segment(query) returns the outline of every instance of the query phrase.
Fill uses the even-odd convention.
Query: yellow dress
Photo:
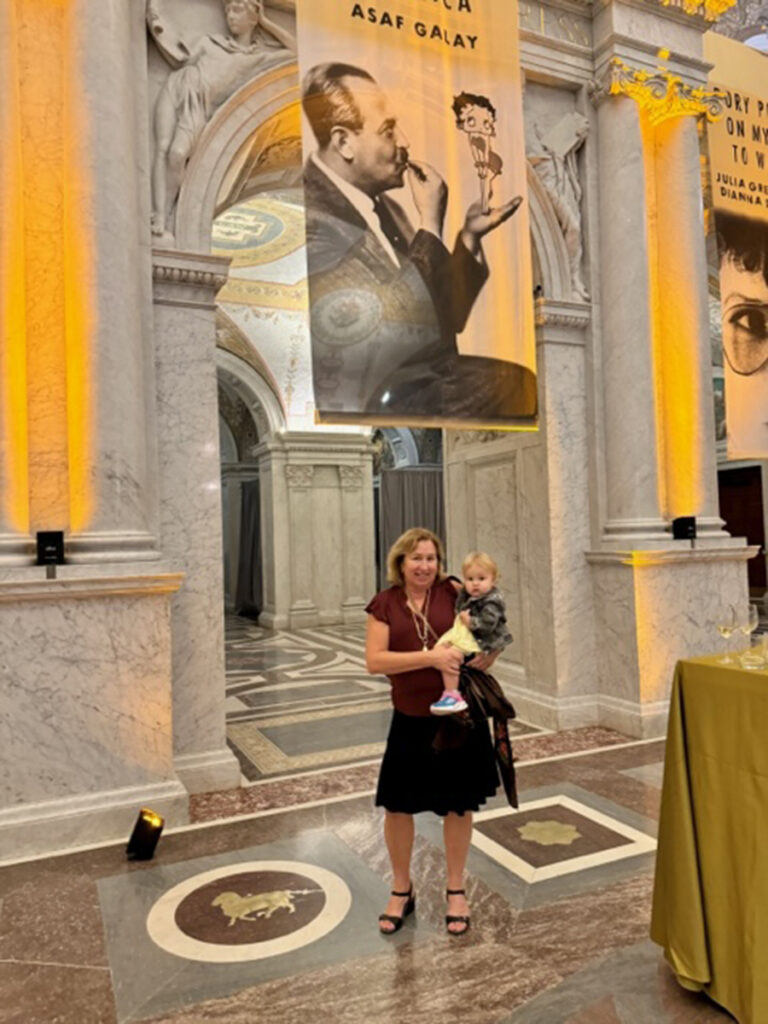
[[[438,639],[437,644],[449,644],[457,648],[465,654],[474,654],[480,652],[481,648],[470,630],[461,620],[460,615],[456,615],[454,622],[452,627]]]

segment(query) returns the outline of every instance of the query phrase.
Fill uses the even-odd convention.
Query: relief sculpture
[[[528,141],[528,158],[544,187],[551,201],[563,234],[568,255],[573,299],[580,301],[589,301],[589,294],[582,276],[583,242],[581,207],[582,190],[578,169],[578,153],[588,134],[589,123],[586,117],[576,112],[565,115],[549,132],[543,133],[538,126],[534,125],[534,137]]]
[[[295,59],[295,38],[265,13],[263,0],[223,0],[228,34],[199,35],[188,38],[182,29],[173,25],[162,6],[162,0],[147,0],[146,12],[149,31],[172,70],[161,89],[154,107],[154,151],[152,171],[152,232],[156,239],[166,243],[172,242],[172,214],[180,189],[185,168],[205,126],[219,107],[240,88],[257,75],[278,64]]]

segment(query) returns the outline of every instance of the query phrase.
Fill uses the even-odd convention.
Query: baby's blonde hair
[[[462,575],[466,576],[467,571],[471,566],[476,565],[487,571],[493,576],[495,581],[498,577],[498,567],[496,563],[487,553],[480,551],[472,551],[464,559],[462,565]]]

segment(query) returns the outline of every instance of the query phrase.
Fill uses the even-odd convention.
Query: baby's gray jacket
[[[455,609],[456,614],[462,611],[468,611],[470,618],[469,627],[482,651],[488,653],[500,650],[511,642],[513,638],[507,627],[504,601],[498,589],[494,588],[486,594],[471,598],[463,587],[458,594]]]

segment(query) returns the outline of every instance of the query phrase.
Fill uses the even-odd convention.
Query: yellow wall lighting
[[[2,469],[3,516],[9,527],[23,533],[29,530],[26,340],[26,314],[24,236],[24,188],[18,64],[15,48],[10,46],[2,77],[0,110],[0,208],[2,214],[0,236],[0,386],[2,390]],[[10,23],[9,39],[15,39],[15,8],[12,3],[4,14]]]
[[[83,530],[92,514],[91,449],[92,419],[91,342],[93,330],[93,250],[87,227],[90,190],[81,152],[86,135],[83,101],[77,85],[74,0],[11,0],[6,9],[10,55],[4,92],[0,144],[5,155],[0,182],[6,231],[0,259],[2,298],[0,305],[3,380],[4,486],[5,515],[12,526],[21,531],[48,529]]]
[[[686,237],[685,210],[668,179],[684,126],[683,118],[671,118],[653,127],[642,114],[644,123],[643,141],[646,153],[649,206],[649,252],[652,304],[653,352],[656,402],[660,511],[667,518],[700,514],[704,500],[703,455],[704,442],[700,430],[699,406],[702,401],[699,370],[701,325],[696,315],[698,282],[692,272],[696,264],[679,240]],[[665,154],[664,165],[660,166],[662,150]]]

